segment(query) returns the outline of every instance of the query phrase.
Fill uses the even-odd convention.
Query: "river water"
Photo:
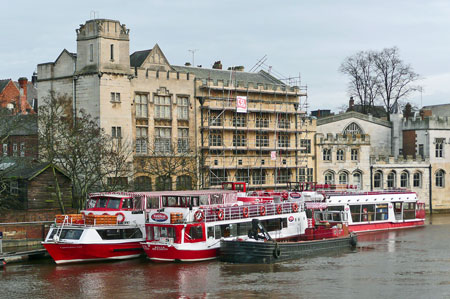
[[[154,263],[145,259],[114,262],[56,266],[51,260],[47,259],[16,264],[8,264],[0,273],[0,298],[192,298],[359,298],[450,298],[450,215],[432,215],[425,227],[387,232],[366,234],[359,236],[359,244],[354,251],[334,253],[271,265],[249,265],[227,264],[216,261],[196,263]]]

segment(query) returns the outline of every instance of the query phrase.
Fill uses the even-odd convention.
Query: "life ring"
[[[276,212],[277,210],[277,214],[281,214],[282,212],[282,206],[280,203],[277,207]]]
[[[217,212],[217,216],[219,220],[223,220],[224,218],[224,211],[221,209],[220,208]]]
[[[94,214],[95,213],[91,212],[88,214],[89,216],[94,215]]]
[[[266,214],[266,210],[265,206],[260,206],[260,214],[261,216],[265,216]]]
[[[114,215],[117,216],[117,222],[119,223],[123,223],[125,220],[125,215],[123,213],[119,212]]]
[[[250,193],[250,196],[258,196],[258,193],[256,191],[252,191],[254,192]]]
[[[243,209],[242,213],[244,218],[247,218],[249,214],[249,210],[248,207],[243,207]]]
[[[284,192],[283,191],[281,195],[283,199],[287,200],[289,197],[289,193],[285,191]]]
[[[201,222],[204,218],[204,212],[201,210],[197,210],[194,214],[194,220],[197,222]]]
[[[281,254],[281,250],[277,242],[275,245],[275,247],[273,251],[273,255],[275,258],[279,258]]]
[[[298,204],[297,203],[293,203],[292,206],[292,211],[295,212],[293,213],[298,212]]]
[[[101,215],[110,215],[108,213],[104,213]]]

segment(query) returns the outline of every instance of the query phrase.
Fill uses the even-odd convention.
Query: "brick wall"
[[[403,131],[403,153],[404,155],[408,155],[415,156],[416,152],[416,134],[415,130],[409,130],[407,131]]]

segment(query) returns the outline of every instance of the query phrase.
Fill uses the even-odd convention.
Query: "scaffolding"
[[[302,142],[309,139],[309,152],[311,151],[313,138],[308,136],[310,122],[307,117],[307,86],[300,86],[300,78],[289,78],[290,85],[282,83],[278,84],[246,83],[235,80],[234,71],[230,71],[230,80],[226,82],[217,82],[210,78],[201,80],[197,90],[197,95],[200,105],[200,173],[202,188],[220,185],[224,181],[246,181],[250,188],[284,188],[293,174],[298,180],[299,168],[308,168],[308,142]],[[238,113],[236,107],[236,96],[247,96],[247,113]]]

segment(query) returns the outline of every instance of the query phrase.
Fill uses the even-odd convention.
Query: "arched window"
[[[388,174],[387,179],[387,187],[390,188],[395,188],[396,186],[396,175],[395,171],[392,171]]]
[[[192,179],[190,176],[186,175],[180,175],[182,176],[178,176],[176,180],[176,189],[179,190],[192,190]]]
[[[155,187],[157,191],[173,190],[172,189],[172,181],[170,177],[171,176],[160,176],[156,178],[156,182]]]
[[[436,187],[445,187],[445,174],[444,170],[440,169],[435,174],[435,183]]]
[[[421,172],[415,172],[413,176],[413,187],[416,187],[421,188],[422,184],[422,176]]]
[[[408,171],[403,171],[400,176],[400,186],[401,188],[405,188],[409,187],[409,175]]]
[[[152,191],[151,179],[149,177],[145,176],[138,176],[140,177],[136,177],[134,181],[134,190],[137,191]]]
[[[357,186],[358,189],[361,189],[362,185],[362,177],[361,173],[357,171],[353,173],[353,185]]]
[[[352,135],[363,134],[363,131],[359,125],[354,122],[352,122],[343,130],[343,134],[350,134]]]
[[[331,149],[324,149],[323,152],[323,160],[326,161],[331,161]]]
[[[330,171],[329,171],[325,173],[324,178],[325,184],[334,184],[334,173]]]
[[[383,175],[381,171],[377,171],[376,173],[375,171],[374,178],[374,188],[383,188]]]
[[[340,149],[337,150],[337,155],[336,157],[337,161],[344,161],[344,150]]]
[[[342,171],[344,172],[339,173],[339,184],[348,184],[348,176],[347,172]]]

